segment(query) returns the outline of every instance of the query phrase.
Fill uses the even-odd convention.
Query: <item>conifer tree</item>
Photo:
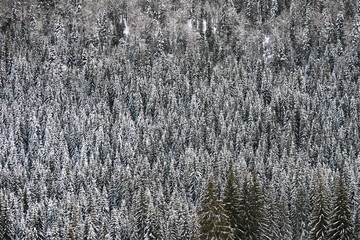
[[[242,231],[240,239],[244,239],[248,240],[253,239],[270,239],[269,235],[268,222],[266,215],[264,196],[261,186],[256,174],[256,170],[254,170],[252,174],[252,178],[250,182],[247,176],[245,176],[244,181],[242,187],[240,205],[240,212],[242,220],[240,229],[244,230]]]
[[[237,180],[235,172],[232,169],[228,175],[223,195],[223,199],[225,212],[229,219],[230,226],[233,230],[235,239],[240,239],[242,231],[241,226],[241,221],[242,221],[240,213],[240,198],[238,188]]]
[[[314,204],[311,216],[309,239],[310,240],[325,240],[328,229],[329,219],[329,209],[327,197],[326,190],[323,180],[323,178],[319,173],[316,185],[314,200]]]
[[[189,226],[190,224],[190,227],[193,231],[194,227],[191,223],[188,218],[189,214],[188,213],[184,207],[184,202],[183,204],[182,199],[179,195],[177,190],[172,193],[170,204],[171,202],[171,210],[169,210],[168,230],[167,231],[168,236],[165,238],[170,240],[183,239],[190,239],[189,232]]]
[[[335,181],[334,188],[335,192],[333,197],[332,210],[330,217],[329,231],[328,232],[327,239],[332,240],[349,240],[354,239],[353,227],[352,216],[350,209],[350,202],[348,189],[346,185],[344,173],[340,173],[340,175]]]
[[[8,207],[7,201],[2,199],[3,197],[1,193],[0,198],[1,196],[0,203],[0,239],[9,240],[10,240],[14,239],[14,231],[13,220],[11,216],[10,211]]]
[[[225,213],[223,201],[219,197],[215,190],[215,186],[211,178],[210,180],[209,178],[207,186],[201,201],[201,208],[199,212],[199,226],[200,224],[198,239],[201,240],[216,239],[221,240],[219,239],[227,240],[234,239],[234,237],[230,224],[228,217]]]
[[[286,220],[285,216],[286,212],[283,205],[284,203],[280,201],[279,196],[278,198],[276,194],[274,189],[271,185],[266,188],[266,205],[267,217],[269,221],[269,227],[270,235],[271,239],[286,239],[286,237],[282,235],[283,231],[282,230],[282,223],[286,223],[287,218]]]
[[[181,237],[181,232],[180,227],[181,229],[181,220],[179,215],[180,215],[179,211],[173,211],[170,216],[169,219],[168,234],[168,238],[169,240],[173,240],[180,239]]]
[[[93,240],[97,239],[96,235],[97,229],[93,222],[92,223],[91,217],[86,217],[85,221],[84,232],[84,239],[87,240]]]
[[[247,221],[251,218],[250,211],[250,201],[249,197],[250,187],[250,183],[247,175],[245,175],[245,176],[242,183],[241,190],[241,194],[239,210],[240,214],[241,222],[241,229],[243,229],[240,239],[248,239],[249,233],[251,230],[250,225],[250,221]]]
[[[253,216],[255,220],[253,223],[255,236],[258,236],[255,238],[262,239],[269,239],[268,232],[269,231],[268,226],[268,220],[266,217],[266,213],[264,195],[261,184],[257,176],[257,174],[254,169],[252,176],[252,181],[250,191],[250,202],[253,213]]]
[[[79,223],[78,209],[76,205],[73,205],[71,211],[71,218],[70,216],[71,221],[69,227],[68,225],[67,235],[68,239],[74,240],[79,239],[82,235],[83,237],[82,229]]]
[[[119,232],[121,239],[127,239],[130,237],[131,233],[131,225],[128,223],[130,222],[129,217],[129,212],[127,208],[126,207],[126,202],[124,202],[121,207],[120,210],[120,216],[121,216],[119,220],[120,220],[120,227],[121,231]]]
[[[146,226],[145,239],[154,240],[160,240],[164,239],[162,235],[162,226],[159,217],[159,212],[157,208],[155,208],[154,204],[151,202],[150,202],[148,210],[148,215],[146,221]]]
[[[62,0],[1,0],[0,17],[0,83],[0,239],[130,239],[195,239],[199,229],[198,219],[203,220],[205,215],[196,215],[202,206],[200,200],[209,172],[215,167],[214,191],[211,212],[219,233],[226,217],[235,239],[258,239],[305,240],[324,236],[326,223],[317,191],[310,190],[309,177],[314,166],[324,162],[323,168],[343,168],[351,158],[347,171],[352,187],[348,185],[349,215],[353,222],[354,239],[360,239],[359,177],[360,147],[358,82],[359,76],[360,0],[200,0],[108,0],[104,1]],[[239,189],[228,174],[229,161],[228,156],[243,167],[241,174],[258,167],[257,183],[249,176]],[[334,209],[327,222],[334,218],[331,239],[342,238],[336,232],[345,226],[335,219],[340,208],[334,195]],[[324,187],[329,183],[323,171]],[[142,198],[138,191],[142,186],[144,190]],[[225,238],[212,234],[211,238]],[[266,199],[266,209],[261,206]]]
[[[289,207],[288,206],[288,202],[286,197],[284,191],[282,191],[277,202],[277,208],[279,220],[279,234],[282,240],[283,239],[291,239],[292,237],[291,224]]]
[[[39,208],[35,214],[34,218],[34,226],[36,230],[36,234],[35,235],[37,240],[45,240],[46,234],[45,225],[42,212],[40,208]]]
[[[147,228],[147,220],[149,204],[149,200],[147,196],[146,195],[146,191],[143,187],[138,191],[140,192],[136,195],[135,202],[134,216],[135,224],[135,231],[136,239],[143,239],[146,234]]]
[[[293,237],[296,239],[306,239],[308,236],[308,229],[311,211],[310,206],[309,195],[307,191],[307,187],[305,181],[305,174],[296,172],[295,175],[293,184],[294,184],[292,191],[292,196],[290,204],[291,204],[291,215],[292,227]]]

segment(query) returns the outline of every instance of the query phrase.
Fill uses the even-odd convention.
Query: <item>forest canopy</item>
[[[36,0],[1,0],[0,19],[0,239],[258,239],[360,239],[359,179],[360,159],[360,2],[353,0],[129,0]]]

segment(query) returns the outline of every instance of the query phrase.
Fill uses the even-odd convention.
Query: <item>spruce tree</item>
[[[44,220],[43,214],[41,209],[39,206],[39,208],[35,214],[34,219],[34,227],[36,231],[35,235],[37,240],[44,240],[46,237],[46,232]]]
[[[170,214],[169,219],[168,234],[168,238],[169,240],[173,240],[180,239],[181,237],[181,232],[180,228],[181,226],[181,222],[179,214],[179,211],[176,211],[175,213],[174,209]]]
[[[279,224],[279,234],[281,239],[291,239],[293,234],[292,235],[291,226],[290,213],[288,203],[285,192],[281,191],[279,198],[276,203],[277,207],[278,216]]]
[[[268,220],[266,216],[265,202],[264,195],[261,184],[257,176],[257,174],[254,169],[254,171],[252,175],[252,181],[250,191],[250,202],[253,213],[254,220],[253,224],[254,228],[254,233],[257,239],[270,239],[268,235],[269,231],[268,226]]]
[[[309,228],[310,230],[309,236],[309,240],[325,240],[328,229],[329,219],[329,209],[326,191],[322,176],[319,175],[317,181],[316,190],[315,188],[314,204],[311,216],[311,220]]]
[[[271,186],[266,187],[266,206],[267,216],[269,223],[269,231],[270,235],[269,235],[271,239],[291,239],[291,226],[289,216],[288,205],[284,198],[283,193],[276,193],[276,190]]]
[[[0,206],[0,239],[9,240],[10,240],[14,239],[14,228],[10,211],[8,207],[7,201],[2,199],[2,195],[1,193]]]
[[[135,201],[134,217],[135,233],[136,239],[142,239],[145,237],[147,229],[147,222],[149,203],[149,196],[146,195],[148,190],[143,187],[141,187],[138,193],[135,197],[134,201]]]
[[[290,205],[291,203],[291,209],[292,230],[294,239],[308,239],[308,229],[310,218],[311,212],[309,196],[308,191],[308,187],[306,181],[305,174],[301,172],[301,176],[297,171],[295,174],[293,185],[292,194]]]
[[[244,230],[242,231],[240,239],[244,239],[248,240],[255,239],[270,239],[269,235],[268,222],[266,215],[264,196],[261,186],[256,174],[255,169],[253,172],[251,181],[248,180],[247,176],[245,176],[242,188],[240,203],[240,208],[239,208],[242,220],[240,229]]]
[[[160,218],[159,211],[154,205],[152,202],[149,202],[148,211],[148,215],[146,221],[145,239],[154,240],[159,240],[164,239],[162,235],[162,225],[160,221]]]
[[[250,183],[248,177],[249,176],[245,176],[242,183],[240,203],[239,209],[241,222],[241,226],[240,228],[244,230],[241,234],[240,239],[248,239],[251,231],[251,225],[250,220],[249,222],[251,216],[250,211],[251,210],[250,205],[249,193]]]
[[[223,195],[224,208],[225,212],[229,219],[230,226],[233,230],[235,239],[241,239],[241,234],[243,231],[241,228],[241,221],[242,221],[240,213],[240,196],[239,194],[237,180],[235,172],[232,169],[228,175]]]
[[[208,182],[207,187],[201,201],[201,208],[199,212],[199,226],[200,224],[198,239],[201,240],[215,239],[222,240],[226,240],[235,239],[232,231],[228,217],[225,213],[224,204],[222,200],[219,197],[215,189],[213,181],[210,179]]]
[[[326,186],[324,182],[324,179],[320,172],[318,171],[316,178],[314,193],[314,203],[311,215],[311,219],[309,225],[310,232],[309,235],[309,240],[321,240],[326,239],[328,229],[329,221],[329,205],[327,191]]]
[[[332,240],[349,240],[354,239],[352,216],[350,209],[350,202],[348,190],[345,180],[344,173],[341,173],[339,177],[336,179],[334,188],[335,190],[333,198],[332,211],[330,217],[329,231],[328,232],[327,239]]]
[[[74,240],[78,239],[83,235],[84,235],[81,230],[82,230],[82,227],[80,226],[78,212],[78,206],[74,205],[71,210],[70,223],[68,227],[67,234],[68,239]]]

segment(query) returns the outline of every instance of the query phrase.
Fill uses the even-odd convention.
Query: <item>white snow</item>
[[[189,29],[192,29],[192,20],[190,19],[187,21],[187,25]]]
[[[265,36],[264,40],[264,44],[268,44],[270,41],[270,37],[269,36]]]
[[[207,24],[205,19],[204,18],[202,23],[203,25],[203,32],[205,35],[207,28]]]
[[[129,27],[128,27],[126,19],[122,20],[124,21],[125,28],[123,33],[127,36],[129,35]]]

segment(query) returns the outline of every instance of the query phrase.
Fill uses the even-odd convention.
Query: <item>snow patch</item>
[[[205,35],[207,28],[207,23],[205,19],[204,18],[202,23],[203,25],[203,32]]]
[[[187,24],[188,28],[191,29],[192,29],[192,20],[190,19],[188,19]]]
[[[125,28],[123,32],[127,37],[129,34],[129,29],[126,19],[124,19],[124,22]]]

